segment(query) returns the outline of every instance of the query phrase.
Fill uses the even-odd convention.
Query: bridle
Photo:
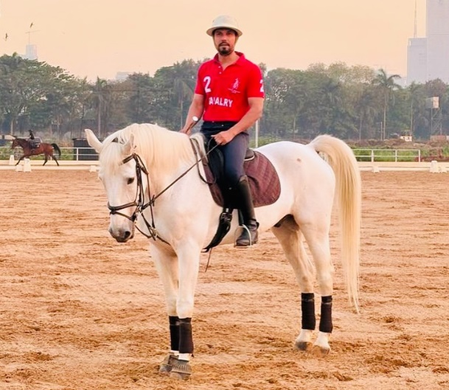
[[[108,203],[107,207],[110,211],[110,215],[119,215],[135,223],[140,214],[149,233],[143,232],[136,224],[135,226],[143,235],[156,241],[158,239],[167,244],[169,243],[161,237],[158,233],[155,226],[154,215],[153,209],[157,198],[159,197],[196,166],[210,153],[219,145],[214,146],[207,151],[205,155],[198,158],[197,151],[192,142],[192,145],[197,161],[191,166],[164,189],[156,195],[151,195],[149,173],[143,162],[141,157],[135,152],[121,161],[121,164],[125,164],[133,160],[135,161],[136,167],[136,173],[137,187],[135,199],[133,201],[117,206],[113,206]],[[143,174],[145,175],[148,188],[148,194],[149,200],[145,203],[145,189],[142,178]],[[129,216],[120,211],[131,207],[135,207],[133,214]],[[151,218],[151,222],[147,220],[143,213],[148,207],[150,210]]]
[[[122,160],[121,164],[125,164],[130,161],[134,159],[136,163],[136,168],[137,188],[136,195],[134,201],[118,206],[111,206],[108,201],[108,209],[110,210],[110,214],[114,215],[116,214],[126,218],[133,222],[137,219],[138,213],[142,210],[145,205],[144,200],[144,190],[142,178],[142,172],[146,175],[148,184],[149,186],[148,176],[148,172],[140,157],[135,153]],[[136,209],[132,215],[129,216],[119,211],[134,206],[136,206]]]
[[[135,224],[136,228],[144,235],[148,238],[159,239],[168,244],[165,240],[160,237],[155,227],[153,209],[155,201],[168,187],[166,189],[156,196],[151,196],[149,176],[149,173],[139,154],[134,153],[122,160],[121,164],[125,164],[134,159],[136,166],[136,174],[137,186],[135,198],[133,201],[117,206],[107,205],[111,215],[119,215],[135,223],[140,214],[147,228],[149,233],[144,232]],[[145,202],[145,188],[143,182],[143,175],[145,175],[149,194],[149,198],[148,202]],[[149,207],[151,212],[151,223],[146,219],[143,213],[142,212]],[[131,207],[135,207],[133,214],[129,216],[120,211]]]

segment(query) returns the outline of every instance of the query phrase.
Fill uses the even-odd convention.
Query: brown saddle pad
[[[280,183],[278,175],[274,167],[265,155],[257,151],[254,151],[254,157],[244,162],[244,169],[249,181],[253,200],[254,207],[260,207],[274,203],[280,197]],[[208,164],[204,165],[207,180],[213,198],[216,204],[223,207],[224,205],[224,199],[220,188],[214,179],[213,174]]]

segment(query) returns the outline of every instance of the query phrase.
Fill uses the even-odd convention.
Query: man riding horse
[[[243,53],[235,51],[235,46],[242,33],[235,20],[231,16],[224,15],[216,18],[213,22],[212,27],[207,30],[207,34],[212,37],[217,53],[214,58],[202,64],[198,71],[197,80],[194,96],[187,115],[186,125],[180,131],[190,135],[191,124],[194,117],[203,118],[203,123],[200,131],[206,138],[208,142],[212,140],[223,154],[224,160],[224,185],[238,202],[243,221],[243,231],[234,244],[238,247],[247,247],[257,243],[258,239],[258,223],[255,215],[253,201],[248,179],[243,169],[244,159],[249,143],[249,134],[248,129],[261,117],[264,103],[263,77],[260,68],[245,57]]]
[[[34,149],[35,149],[40,146],[39,145],[41,141],[41,139],[35,137],[33,132],[32,129],[29,129],[29,134],[28,143],[29,143],[31,148]]]

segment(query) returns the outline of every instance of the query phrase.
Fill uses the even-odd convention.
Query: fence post
[[[374,151],[375,150],[371,149],[371,163],[374,163]]]

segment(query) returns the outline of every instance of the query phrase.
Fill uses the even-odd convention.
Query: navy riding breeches
[[[249,145],[249,135],[247,131],[240,133],[232,139],[232,141],[225,145],[218,146],[222,153],[224,161],[224,180],[228,188],[233,188],[238,182],[241,177],[245,174],[243,166],[245,155]],[[214,146],[215,144],[212,135],[218,134],[219,132],[227,130],[233,126],[236,122],[204,122],[201,128],[201,132],[205,135],[208,143],[210,142],[209,146]]]

